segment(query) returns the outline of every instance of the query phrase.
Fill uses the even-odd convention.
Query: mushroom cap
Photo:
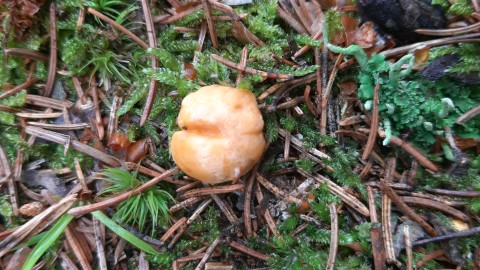
[[[177,121],[178,125],[182,130],[174,133],[170,145],[173,158],[178,166],[188,175],[204,182],[212,184],[235,180],[253,168],[261,157],[266,143],[263,134],[264,123],[254,95],[250,91],[217,85],[203,87],[184,98]]]

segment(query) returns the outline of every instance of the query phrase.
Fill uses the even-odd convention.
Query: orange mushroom
[[[214,184],[229,181],[236,181],[243,175],[254,167],[261,157],[266,143],[263,134],[264,123],[254,95],[250,91],[217,85],[203,87],[184,98],[177,121],[178,125],[182,130],[174,133],[171,142],[171,150],[173,158],[178,166],[188,175],[206,183]]]

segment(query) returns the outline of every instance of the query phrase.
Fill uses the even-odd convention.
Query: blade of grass
[[[22,267],[22,270],[27,270],[32,269],[35,264],[38,260],[51,246],[54,242],[64,231],[64,230],[73,218],[74,217],[65,213],[42,238],[32,251]]]
[[[99,211],[95,211],[91,214],[107,227],[121,237],[136,247],[148,253],[153,255],[157,255],[158,253],[154,248],[119,225],[115,222]]]

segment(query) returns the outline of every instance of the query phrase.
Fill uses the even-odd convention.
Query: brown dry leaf
[[[32,25],[35,18],[34,17],[39,11],[41,6],[43,6],[44,2],[43,0],[19,0],[15,1],[9,0],[0,1],[0,7],[8,10],[0,14],[0,20],[2,21],[6,19],[6,17],[10,15],[10,23],[13,27],[14,33],[14,38],[18,40],[25,39],[28,35],[28,28]],[[7,29],[3,29],[4,31]]]
[[[357,24],[357,20],[347,15],[343,15],[341,19],[344,30],[346,42],[346,46],[349,46],[354,43],[355,40],[357,35],[357,28],[358,30]]]
[[[371,22],[366,22],[368,23],[364,23],[360,28],[359,27],[355,33],[354,41],[353,42],[361,47],[366,49],[374,47],[378,40],[377,39],[378,35],[374,28],[373,23]]]
[[[418,63],[424,63],[428,61],[430,48],[431,47],[423,46],[422,47],[416,48],[414,51],[415,62]]]

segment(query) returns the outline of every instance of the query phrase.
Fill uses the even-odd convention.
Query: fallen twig
[[[235,214],[231,207],[219,196],[214,194],[210,194],[210,195],[214,200],[220,209],[224,214],[227,219],[232,225],[237,226],[241,223],[239,219]]]

